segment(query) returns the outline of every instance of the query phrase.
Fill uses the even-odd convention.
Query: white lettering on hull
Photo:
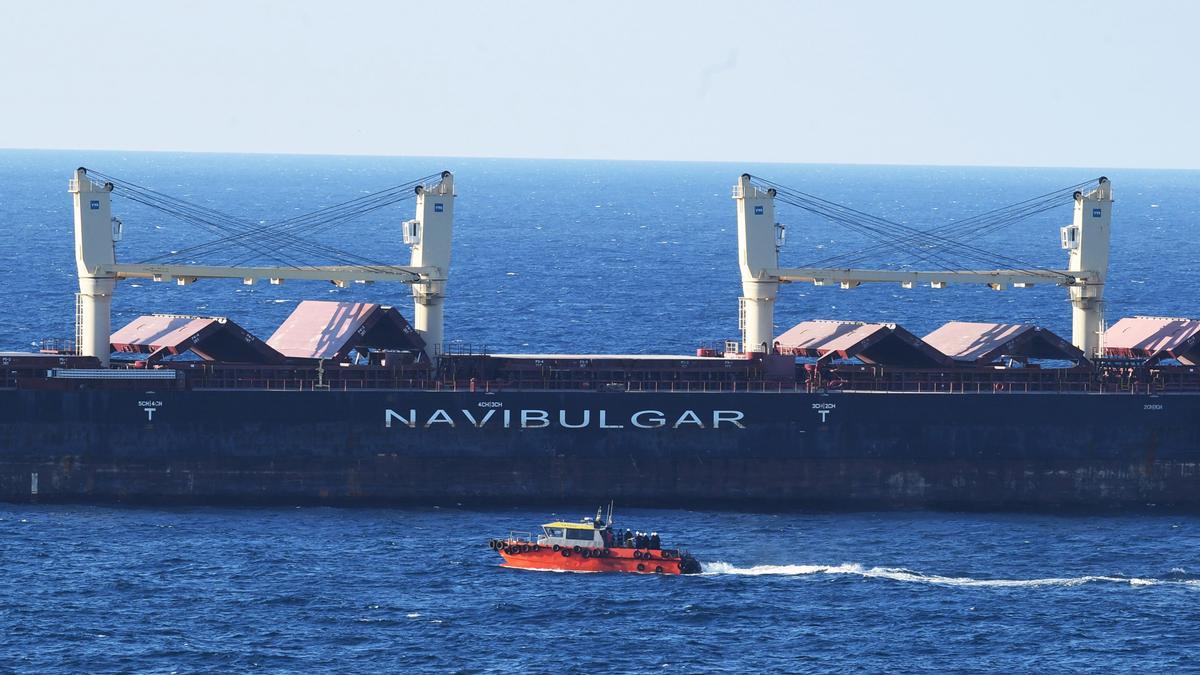
[[[611,429],[624,428],[624,425],[611,425],[607,424],[607,410],[599,410],[599,421],[600,423],[599,428],[604,429]]]
[[[448,424],[452,427],[456,426],[448,412],[442,409],[437,409],[429,418],[425,424],[425,427],[428,428],[435,424]]]
[[[663,412],[655,410],[644,410],[633,414],[631,417],[631,424],[635,427],[645,429],[658,428],[666,425],[666,419]]]
[[[471,424],[478,428],[482,428],[494,415],[496,411],[494,409],[487,409],[483,417],[477,420],[471,412],[468,408],[461,411]]]
[[[691,410],[687,410],[678,418],[672,428],[679,428],[683,425],[688,424],[692,424],[696,425],[700,428],[705,428],[705,426],[698,416]]]
[[[572,429],[585,428],[589,426],[590,422],[590,410],[586,410],[582,411],[582,419],[580,423],[576,424],[569,423],[567,419],[568,415],[568,412],[564,410],[559,410],[559,425],[565,428]]]
[[[147,416],[147,421],[153,423],[154,415],[158,408],[162,407],[163,402],[159,400],[140,400],[138,403],[139,408],[143,409]]]
[[[741,429],[746,428],[741,422],[745,415],[740,411],[720,410],[713,410],[713,428],[718,428],[722,422],[727,422]]]
[[[538,410],[521,410],[521,428],[544,428],[550,426],[549,415],[548,411]]]
[[[815,410],[820,417],[820,421],[822,424],[826,423],[830,412],[836,409],[836,403],[812,403],[812,409]]]
[[[465,424],[479,429],[499,426],[506,429],[515,427],[523,429],[536,429],[554,426],[566,429],[624,429],[626,423],[615,423],[608,410],[584,410],[576,411],[558,410],[556,415],[541,409],[500,410],[500,416],[495,415],[499,406],[489,403],[480,414],[466,408],[455,411],[436,409],[427,415],[419,414],[417,408],[400,411],[386,408],[384,416],[385,429],[397,426],[416,428],[421,420],[423,428],[445,425],[451,428],[456,428],[456,416],[460,415]],[[685,410],[677,415],[668,416],[663,410],[638,410],[629,416],[627,425],[638,429],[679,428],[714,429],[725,428],[745,429],[744,412],[735,410],[715,410],[703,417],[694,410]]]
[[[395,421],[411,428],[415,427],[416,415],[416,409],[410,409],[408,418],[404,418],[394,410],[388,409],[385,412],[385,428],[391,428],[393,421]]]

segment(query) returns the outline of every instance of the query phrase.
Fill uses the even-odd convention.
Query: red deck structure
[[[112,334],[110,339],[111,347],[115,352],[148,354],[146,362],[155,362],[168,355],[177,355],[190,352],[206,361],[229,363],[276,364],[284,360],[283,356],[240,326],[225,318],[154,314],[141,316]]]
[[[1119,320],[1105,331],[1103,340],[1105,354],[1111,356],[1145,359],[1149,365],[1168,359],[1174,359],[1185,365],[1200,365],[1200,319],[1137,316]]]
[[[995,363],[1003,357],[1009,357],[1024,361],[1030,359],[1047,359],[1080,362],[1084,357],[1083,352],[1069,342],[1050,331],[1031,324],[1009,323],[985,323],[950,321],[923,338],[926,343],[957,362],[980,365]]]
[[[856,359],[866,364],[911,367],[942,367],[952,365],[952,360],[899,325],[893,324],[822,320],[803,321],[775,339],[776,350],[783,355],[816,357],[820,363],[838,359]]]
[[[302,301],[268,340],[267,344],[285,356],[292,359],[346,361],[356,349],[361,353],[372,349],[422,353],[426,345],[420,336],[396,309],[378,304],[325,301]]]

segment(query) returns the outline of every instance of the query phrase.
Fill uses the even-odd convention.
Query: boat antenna
[[[611,528],[613,521],[613,501],[610,500],[608,511],[607,524]]]

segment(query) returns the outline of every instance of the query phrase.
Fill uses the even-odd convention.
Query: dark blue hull
[[[0,390],[0,497],[9,500],[228,503],[513,503],[614,500],[627,504],[864,508],[1200,507],[1200,395],[1063,394],[747,393],[508,392],[338,391],[295,392],[227,390],[151,392]]]

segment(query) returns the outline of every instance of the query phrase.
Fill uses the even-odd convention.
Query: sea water
[[[669,546],[684,546],[704,563],[700,576],[554,573],[503,569],[487,539],[534,528],[554,515],[572,519],[589,514],[588,505],[564,505],[557,514],[531,509],[472,510],[446,504],[417,509],[332,509],[123,508],[78,506],[0,506],[0,669],[31,672],[325,670],[473,672],[668,672],[927,671],[1052,672],[1078,670],[1177,672],[1200,669],[1196,635],[1200,635],[1200,523],[1195,516],[901,513],[749,513],[619,509],[618,524],[661,533]]]
[[[332,509],[118,508],[102,506],[0,506],[0,671],[422,670],[463,672],[867,670],[1052,671],[1091,669],[1154,671],[1199,669],[1200,519],[1188,514],[735,513],[726,511],[650,511],[618,506],[620,524],[662,533],[669,544],[687,546],[704,564],[704,575],[683,578],[537,573],[502,569],[486,542],[511,530],[530,530],[553,515],[540,510],[469,510],[448,502],[417,509]],[[736,220],[729,189],[743,171],[915,228],[937,226],[1106,174],[1116,194],[1107,319],[1136,315],[1200,316],[1195,242],[1200,231],[1200,173],[1103,169],[1022,169],[651,163],[5,151],[0,154],[0,308],[0,350],[24,350],[73,333],[74,266],[67,178],[81,165],[263,225],[446,169],[454,170],[458,196],[445,331],[449,341],[495,352],[687,352],[737,336]],[[1064,290],[1049,286],[998,292],[970,285],[939,290],[873,285],[847,291],[796,284],[783,288],[775,318],[780,331],[801,320],[819,318],[896,322],[921,336],[948,320],[1033,322],[1069,338],[1069,307]],[[407,288],[382,284],[341,289],[321,283],[243,286],[236,281],[205,281],[186,287],[134,280],[120,284],[114,300],[114,328],[146,312],[226,316],[265,338],[302,299],[364,300],[392,304],[412,316]],[[116,196],[113,211],[125,223],[118,258],[138,262],[201,242],[214,235]],[[971,242],[1040,267],[1064,266],[1057,229],[1071,220],[1066,205]],[[399,224],[413,215],[411,200],[323,234],[322,242],[390,262],[408,262]],[[783,264],[796,266],[873,243],[810,214],[781,204],[776,218],[788,227]],[[557,517],[588,516],[596,505],[563,503]],[[899,258],[885,250],[863,264],[894,265]]]

